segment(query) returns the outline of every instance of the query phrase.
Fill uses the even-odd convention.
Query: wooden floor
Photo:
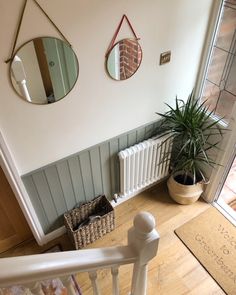
[[[161,235],[158,255],[150,262],[149,269],[148,295],[180,295],[184,294],[207,295],[216,295],[225,294],[221,289],[174,233],[174,230],[189,220],[206,210],[210,206],[203,201],[199,201],[195,204],[186,206],[177,204],[172,201],[168,195],[165,185],[161,185],[129,200],[115,208],[116,220],[116,229],[91,245],[90,248],[117,245],[125,245],[127,240],[127,231],[132,225],[132,220],[137,213],[142,210],[148,211],[154,215],[157,221],[157,229]],[[64,250],[71,249],[71,245],[65,235],[42,248],[38,246],[34,240],[30,241],[0,255],[2,257],[40,253],[54,244],[60,243]],[[121,294],[128,295],[131,275],[131,266],[120,267],[120,284]],[[107,277],[111,275],[107,270],[99,272],[101,294],[107,295],[111,295],[111,280]],[[79,274],[78,281],[84,295],[92,295],[87,274]]]

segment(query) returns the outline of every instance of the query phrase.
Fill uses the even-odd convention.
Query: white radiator
[[[172,138],[170,138],[170,134],[156,139],[152,138],[130,147],[124,150],[119,152],[118,156],[120,161],[120,196],[125,197],[134,195],[140,192],[149,186],[153,184],[167,176],[169,171],[170,157],[170,153],[169,153],[168,158],[163,159],[165,154],[172,151]]]

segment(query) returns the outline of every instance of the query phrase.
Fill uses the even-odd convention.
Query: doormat
[[[236,295],[236,227],[229,222],[218,210],[213,207],[196,217],[175,230],[175,233],[199,261],[203,266],[216,281],[227,294],[232,295]]]

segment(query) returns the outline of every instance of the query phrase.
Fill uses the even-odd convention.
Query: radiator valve
[[[119,197],[119,195],[118,194],[114,194],[113,199],[117,204],[117,201]]]

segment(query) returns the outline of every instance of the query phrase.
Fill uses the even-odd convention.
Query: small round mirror
[[[125,80],[131,77],[138,69],[141,63],[142,59],[142,51],[141,47],[136,39],[123,39],[114,45],[109,52],[106,62],[106,68],[108,73],[113,79],[118,80]]]
[[[17,93],[25,100],[31,103],[38,104],[44,104],[53,103],[65,97],[72,89],[77,81],[79,70],[78,61],[76,56],[69,44],[59,39],[52,37],[41,37],[29,41],[19,48],[14,56],[10,66],[10,75],[12,84]]]

